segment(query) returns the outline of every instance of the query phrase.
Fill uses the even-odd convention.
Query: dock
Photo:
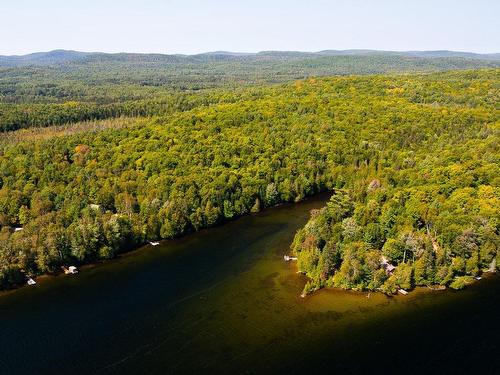
[[[77,274],[78,272],[78,271],[77,267],[73,266],[70,266],[67,268],[63,266],[62,268],[65,274]]]

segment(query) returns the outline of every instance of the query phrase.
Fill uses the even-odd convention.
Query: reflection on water
[[[309,210],[323,205],[327,198],[323,196],[295,205],[283,206],[155,247],[142,249],[109,263],[84,269],[77,277],[59,276],[45,279],[35,288],[24,288],[0,297],[0,374],[48,374],[70,370],[74,373],[137,374],[194,373],[295,373],[310,371],[357,373],[367,369],[372,373],[384,372],[469,373],[473,370],[495,373],[499,364],[498,327],[500,283],[498,277],[487,278],[461,292],[434,292],[421,288],[407,296],[387,297],[381,294],[323,290],[304,299],[299,297],[306,279],[295,273],[294,264],[282,261],[296,230],[306,222]]]

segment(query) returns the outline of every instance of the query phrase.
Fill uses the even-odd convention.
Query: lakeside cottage
[[[393,273],[396,268],[397,267],[392,264],[391,264],[385,256],[382,256],[381,260],[381,264],[387,275],[391,275]]]
[[[387,274],[392,274],[396,268],[395,266],[389,263],[387,263],[384,268]]]

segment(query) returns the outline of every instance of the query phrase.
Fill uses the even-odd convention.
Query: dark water
[[[382,295],[325,290],[305,299],[298,297],[306,280],[295,273],[294,266],[281,260],[296,230],[306,222],[310,209],[321,207],[328,197],[324,196],[295,205],[278,207],[255,216],[245,217],[221,227],[137,251],[115,261],[86,269],[75,277],[63,276],[47,278],[33,288],[25,288],[0,296],[0,374],[53,374],[64,372],[75,374],[159,374],[182,373],[218,374],[287,373],[440,373],[445,374],[500,373],[500,350],[498,341],[500,330],[500,278],[496,276],[484,279],[461,292],[433,292],[422,288],[405,297],[388,298]]]

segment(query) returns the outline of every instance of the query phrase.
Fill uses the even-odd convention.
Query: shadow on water
[[[289,373],[342,371],[346,373],[397,373],[469,373],[474,372],[495,373],[499,365],[498,329],[500,282],[496,276],[485,279],[462,292],[432,292],[422,288],[405,297],[388,298],[384,295],[324,290],[304,299],[299,296],[306,279],[295,273],[294,265],[281,260],[295,233],[307,220],[310,209],[321,207],[329,196],[323,195],[299,204],[282,206],[151,248],[141,249],[112,262],[84,269],[77,277],[49,277],[34,288],[24,288],[0,297],[0,374],[54,374],[57,370],[81,374],[137,374],[194,373]]]

